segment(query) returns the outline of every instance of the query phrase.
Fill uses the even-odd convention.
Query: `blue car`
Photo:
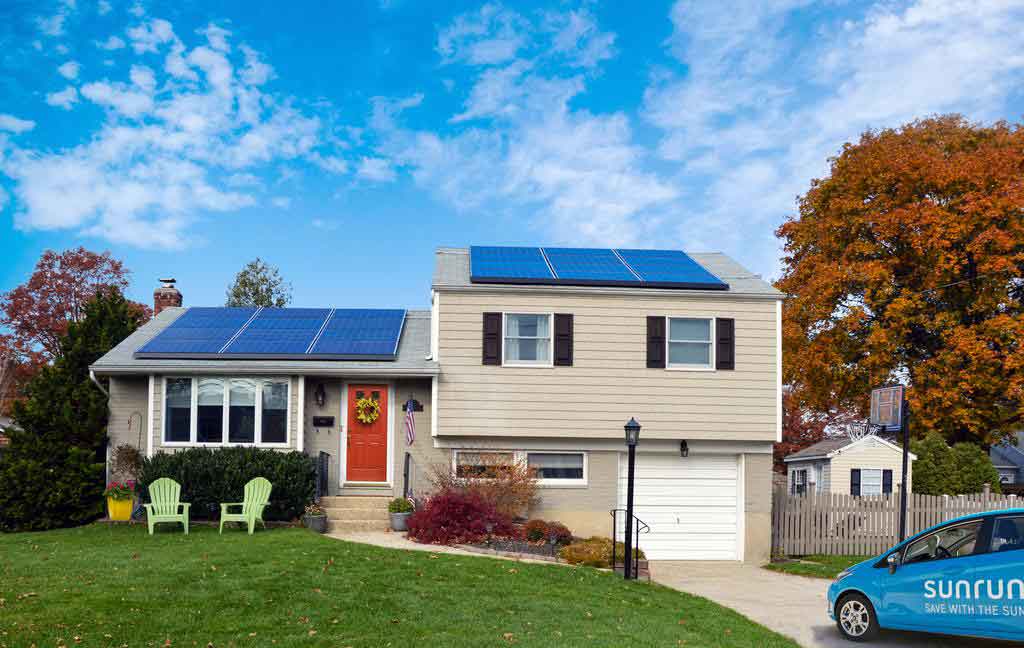
[[[1009,640],[1024,641],[1024,509],[1011,509],[965,516],[930,528],[897,545],[881,555],[853,566],[839,574],[828,590],[828,613],[844,637],[853,641],[866,641],[876,637],[881,628]]]

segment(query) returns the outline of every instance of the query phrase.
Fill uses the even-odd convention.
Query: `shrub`
[[[389,513],[411,513],[414,509],[414,504],[410,499],[402,497],[403,498],[395,498],[390,501],[388,507]]]
[[[1001,492],[998,472],[992,464],[988,454],[978,446],[963,441],[950,447],[939,433],[933,431],[922,440],[911,442],[911,451],[919,457],[913,464],[911,483],[913,492],[931,495],[952,495],[977,493],[982,492],[983,484],[989,483],[995,493]]]
[[[307,503],[313,500],[315,493],[315,464],[312,458],[300,452],[282,452],[266,449],[236,447],[218,449],[194,448],[172,453],[159,453],[143,461],[139,478],[148,499],[148,485],[160,477],[168,477],[180,483],[182,501],[191,503],[191,516],[200,519],[214,519],[219,516],[221,502],[239,502],[243,500],[245,483],[256,477],[265,477],[273,484],[269,504],[264,513],[264,518],[270,520],[293,520],[301,516]]]
[[[548,522],[547,538],[550,539],[553,535],[555,539],[555,544],[562,545],[567,545],[573,542],[574,538],[571,531],[562,523],[551,521],[553,522]]]
[[[488,526],[492,526],[490,536],[501,537],[518,537],[518,531],[509,517],[501,513],[478,493],[449,489],[437,493],[428,499],[425,505],[415,511],[408,520],[408,536],[420,543],[445,545],[480,542],[488,537]]]
[[[495,453],[480,453],[477,458],[480,468],[471,472],[464,468],[461,474],[453,472],[449,465],[434,466],[429,478],[435,492],[457,490],[478,495],[491,504],[500,512],[511,518],[523,515],[538,498],[538,488],[536,471],[519,462],[508,463],[507,454]]]
[[[524,533],[527,540],[531,542],[546,542],[548,535],[548,522],[538,519],[530,519],[524,526]]]
[[[581,541],[575,542],[564,547],[560,550],[559,555],[562,559],[571,564],[576,564],[594,567],[611,567],[612,553],[612,539],[595,536]],[[616,557],[621,560],[625,555],[625,545],[619,541],[616,545]],[[644,559],[646,555],[637,547],[634,551],[634,556]]]

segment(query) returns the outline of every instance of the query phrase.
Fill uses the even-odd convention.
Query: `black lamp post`
[[[634,548],[633,543],[633,510],[635,463],[635,449],[638,441],[641,425],[632,417],[624,427],[626,443],[628,448],[627,497],[626,506],[624,574],[624,579],[632,579],[636,577],[632,569]]]

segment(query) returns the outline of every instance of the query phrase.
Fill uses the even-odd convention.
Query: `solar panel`
[[[615,250],[623,259],[640,277],[645,287],[663,287],[720,290],[727,290],[729,286],[707,270],[682,251],[674,250],[619,249]]]
[[[262,308],[257,315],[225,349],[224,353],[232,356],[247,355],[263,358],[278,356],[292,356],[305,354],[330,314],[332,309],[320,308]]]
[[[554,270],[558,283],[567,283],[579,285],[616,285],[639,286],[640,280],[619,258],[612,249],[577,248],[545,248],[541,249]]]
[[[254,307],[221,308],[207,307],[190,308],[170,325],[136,352],[136,357],[164,357],[188,354],[199,357],[218,354],[223,347],[235,334],[258,310]]]
[[[401,309],[336,309],[310,350],[310,354],[321,359],[370,359],[393,358],[396,353],[399,340],[404,322],[406,311]]]
[[[508,247],[474,246],[470,248],[470,261],[471,281],[481,283],[540,283],[551,282],[554,277],[540,249],[535,247]]]

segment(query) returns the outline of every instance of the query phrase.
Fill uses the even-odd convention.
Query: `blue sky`
[[[619,245],[725,251],[768,278],[778,275],[779,246],[773,231],[795,208],[795,197],[827,171],[827,159],[866,128],[894,126],[914,118],[955,110],[979,121],[1020,120],[1024,74],[1023,2],[771,2],[561,2],[489,4],[398,0],[335,3],[119,2],[112,0],[9,0],[0,11],[0,291],[25,281],[42,249],[78,246],[111,251],[133,270],[132,297],[148,302],[158,276],[177,276],[187,304],[222,304],[226,285],[243,264],[257,255],[278,266],[294,287],[295,306],[421,306],[427,303],[434,247],[479,244]]]

